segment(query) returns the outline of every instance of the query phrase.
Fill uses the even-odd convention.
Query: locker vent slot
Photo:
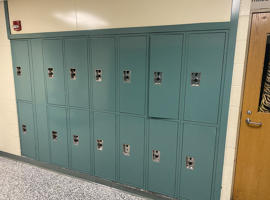
[[[99,150],[103,150],[103,140],[99,140],[98,138],[97,143],[97,149]]]
[[[17,76],[21,76],[21,67],[16,67],[16,70]]]
[[[57,132],[56,131],[52,131],[52,139],[55,141],[57,141]]]
[[[22,130],[23,134],[26,134],[26,125],[22,125]]]
[[[127,71],[123,71],[123,81],[126,83],[130,83],[131,77],[131,71],[129,70]]]
[[[53,78],[53,68],[48,68],[48,76],[49,78]]]
[[[77,135],[73,135],[73,139],[74,145],[79,145],[79,136]]]
[[[193,157],[186,157],[186,168],[189,169],[194,170],[195,160],[195,158]]]
[[[129,156],[130,154],[130,145],[124,144],[123,145],[123,155]]]
[[[95,72],[95,77],[96,81],[100,81],[101,83],[102,79],[102,70],[100,69],[96,69]]]
[[[200,86],[201,74],[202,73],[195,72],[193,73],[191,73],[191,86]]]
[[[156,150],[152,150],[153,155],[152,158],[154,162],[160,162],[160,151]]]
[[[73,80],[77,79],[76,78],[76,69],[75,68],[71,68],[70,71],[70,78]]]
[[[162,83],[162,72],[154,72],[154,84],[156,84],[161,85]]]

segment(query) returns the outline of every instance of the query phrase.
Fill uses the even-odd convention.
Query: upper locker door
[[[28,45],[28,41],[24,40],[26,41],[11,41],[12,55],[13,64],[14,78],[16,89],[16,98],[20,100],[32,101],[31,80],[30,71],[29,54]]]
[[[184,120],[198,122],[213,124],[217,124],[219,105],[222,77],[223,58],[224,54],[226,33],[193,33],[188,36],[187,62],[185,103]]]
[[[170,35],[165,34],[163,35],[151,35],[150,48],[150,72],[149,111],[149,117],[165,118],[174,119],[178,119],[179,107],[180,80],[181,65],[182,59],[182,52],[183,36],[170,34]]]

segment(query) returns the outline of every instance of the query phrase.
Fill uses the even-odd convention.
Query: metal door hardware
[[[244,121],[249,125],[256,125],[261,126],[262,124],[262,122],[256,123],[258,122],[252,122],[251,119],[248,118]]]
[[[162,83],[162,72],[154,72],[154,84],[158,84],[161,85]]]
[[[189,169],[194,170],[195,160],[195,158],[193,157],[186,157],[186,168]]]
[[[21,67],[16,67],[17,76],[21,76]]]
[[[52,139],[55,141],[57,141],[57,132],[56,131],[52,131]]]
[[[247,113],[249,115],[253,114],[252,113],[252,111],[248,110]]]
[[[74,80],[76,79],[76,69],[75,68],[71,68],[70,71],[70,78]]]
[[[131,155],[130,154],[130,145],[124,144],[123,145],[123,154],[127,156]]]
[[[95,75],[96,81],[102,81],[102,70],[100,69],[96,69],[95,71]]]
[[[129,83],[130,83],[131,77],[131,71],[129,70],[125,71],[123,71],[123,78],[124,82]]]
[[[73,139],[74,145],[79,145],[79,136],[77,135],[73,135]]]
[[[48,68],[48,76],[49,78],[53,78],[53,68]]]
[[[194,72],[192,73],[191,74],[191,86],[200,86],[201,74],[202,73]]]
[[[23,134],[26,134],[26,125],[22,125],[22,130]]]
[[[98,138],[97,143],[97,149],[99,150],[103,150],[103,140],[99,140]]]
[[[152,150],[152,158],[154,162],[160,162],[160,151],[156,150]]]

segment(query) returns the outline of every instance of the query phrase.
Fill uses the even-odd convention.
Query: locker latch
[[[96,69],[95,72],[95,77],[96,81],[102,81],[102,70],[100,69]]]
[[[26,134],[26,125],[22,125],[22,130],[23,134]]]
[[[16,70],[17,76],[21,76],[21,67],[16,67]]]
[[[195,160],[195,158],[193,157],[186,157],[186,168],[189,169],[194,170]]]
[[[79,136],[77,135],[73,135],[73,139],[74,145],[79,145]]]
[[[76,69],[75,68],[71,68],[70,71],[70,78],[74,80],[76,79]]]
[[[161,85],[162,83],[162,72],[154,72],[154,84],[158,84]]]
[[[55,141],[57,141],[57,132],[56,131],[52,131],[52,139]]]
[[[125,71],[123,71],[123,81],[127,83],[130,83],[131,75],[131,71],[129,70]]]
[[[53,68],[48,68],[48,76],[49,78],[53,78]]]
[[[98,138],[97,143],[97,149],[99,150],[103,150],[103,140],[99,140]]]
[[[129,156],[130,154],[130,145],[124,144],[123,145],[123,155]]]
[[[156,150],[152,150],[153,155],[152,156],[153,161],[156,162],[160,162],[160,151]]]
[[[194,72],[196,73],[191,73],[191,86],[200,86],[201,73],[200,73]]]

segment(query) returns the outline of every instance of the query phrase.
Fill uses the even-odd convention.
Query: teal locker
[[[183,35],[169,35],[165,34],[163,35],[159,35],[151,35],[150,46],[150,64],[149,97],[149,116],[152,117],[163,118],[178,119],[179,102],[180,84],[180,77],[182,57],[182,51]]]
[[[88,57],[87,52],[87,39],[85,38],[75,38],[73,39],[66,39],[65,42],[65,59],[66,71],[68,82],[69,91],[68,95],[69,99],[69,105],[72,106],[80,107],[89,108],[89,104],[88,73],[88,66],[87,61]]]
[[[31,76],[30,73],[29,52],[28,47],[28,41],[24,40],[24,41],[17,40],[19,41],[11,41],[12,55],[14,77],[14,79],[16,90],[16,98],[19,100],[32,101]]]
[[[71,132],[70,136],[71,152],[71,165],[72,169],[78,170],[84,172],[90,173],[90,115],[89,111],[70,109],[70,128]]]
[[[111,180],[115,180],[116,163],[115,160],[116,159],[115,152],[115,114],[105,113],[99,113],[95,112],[94,115],[94,146],[95,166],[95,170],[94,174],[100,177],[105,178]]]
[[[67,137],[68,133],[67,133],[66,112],[66,108],[60,107],[48,107],[49,132],[51,144],[51,159],[52,163],[53,163],[60,166],[68,168],[68,148]]]
[[[48,103],[51,104],[65,105],[65,90],[64,77],[63,56],[63,44],[62,39],[52,39],[48,40],[46,39],[44,40],[43,41],[43,46],[44,66],[44,70],[47,86],[47,93]]]
[[[200,200],[207,200],[211,199],[211,191],[213,175],[214,155],[215,147],[216,131],[216,127],[210,127],[198,125],[186,124],[184,126],[182,157],[181,176],[180,197],[185,199]],[[190,163],[187,163],[187,157],[196,159]],[[189,168],[193,165],[193,169]]]
[[[116,99],[115,90],[116,84],[115,77],[116,73],[115,60],[116,55],[115,48],[115,38],[91,38],[91,59],[92,63],[93,97],[93,109],[100,110],[115,111],[115,97]]]
[[[200,122],[212,124],[217,124],[218,115],[220,98],[221,85],[223,62],[224,58],[225,44],[225,33],[198,33],[194,34],[190,34],[188,38],[187,61],[186,86],[184,120]],[[197,83],[194,82],[198,77]]]
[[[170,196],[175,196],[176,169],[176,165],[177,143],[177,139],[178,123],[174,122],[157,120],[150,120],[150,125],[149,148],[149,158],[148,181],[148,189],[155,192]]]
[[[134,185],[132,186],[143,188],[144,174],[144,169],[143,171],[144,165],[144,118],[137,117],[121,115],[120,118],[120,150],[119,154],[120,158],[120,181],[127,184]]]
[[[147,63],[146,59],[147,53],[147,36],[135,36],[133,37],[120,37],[120,70],[119,74],[120,88],[120,112],[125,113],[130,113],[143,115],[145,112],[145,100],[146,78],[146,67]]]
[[[34,123],[33,108],[33,104],[28,103],[18,102],[19,127],[20,133],[21,143],[21,147],[22,155],[28,157],[35,159],[36,159],[36,152],[35,133]]]

